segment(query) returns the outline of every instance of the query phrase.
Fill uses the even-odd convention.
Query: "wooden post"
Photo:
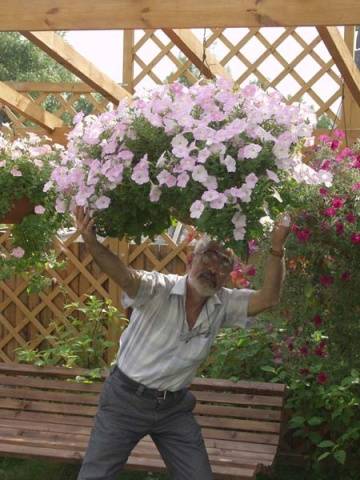
[[[346,132],[346,142],[350,147],[356,139],[360,137],[360,107],[354,99],[348,87],[344,84],[344,92],[342,109],[340,122],[338,126]],[[345,29],[344,36],[345,42],[354,57],[355,31],[355,27],[351,26],[347,26]]]
[[[133,49],[134,45],[134,30],[124,30],[123,47],[123,75],[122,79],[123,83],[123,87],[132,94],[134,93],[134,53]]]

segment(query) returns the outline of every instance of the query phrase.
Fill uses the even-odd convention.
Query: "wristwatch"
[[[286,249],[284,248],[281,249],[283,250],[276,250],[271,247],[269,250],[269,253],[273,256],[280,258],[283,258],[285,254]]]

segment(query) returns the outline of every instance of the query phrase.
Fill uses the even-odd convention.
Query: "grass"
[[[22,460],[10,458],[0,458],[0,480],[49,480],[76,480],[79,469],[79,465],[62,464],[35,460]],[[274,477],[270,480],[310,480],[304,469],[286,466],[279,466],[276,471]],[[169,480],[169,476],[151,473],[137,472],[125,472],[121,474],[121,480]],[[269,480],[269,476],[259,475],[256,480]]]

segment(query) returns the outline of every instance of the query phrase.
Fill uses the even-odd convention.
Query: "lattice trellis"
[[[15,357],[14,349],[23,346],[28,342],[32,348],[37,348],[55,329],[53,322],[68,324],[64,315],[64,304],[75,302],[83,303],[87,295],[96,295],[101,298],[110,298],[115,306],[122,309],[120,301],[121,289],[103,273],[98,268],[86,248],[84,243],[78,241],[78,234],[75,233],[66,240],[56,238],[54,246],[59,258],[67,260],[66,269],[54,271],[49,269],[46,273],[53,281],[53,288],[39,294],[27,294],[27,283],[24,279],[17,277],[0,283],[0,361],[12,361]],[[156,244],[146,241],[140,245],[135,245],[122,241],[111,239],[105,239],[104,243],[127,264],[139,269],[154,270],[166,273],[173,273],[184,274],[186,265],[187,245],[184,241],[178,245],[166,234],[162,236],[163,244]],[[0,237],[0,245],[3,252],[8,252],[10,248],[9,231],[4,231]],[[120,331],[113,325],[109,325],[109,338],[116,341]]]
[[[98,93],[94,92],[92,88],[82,83],[61,83],[57,84],[53,83],[15,82],[7,82],[7,84],[22,94],[27,96],[33,103],[52,112],[56,116],[64,121],[64,125],[71,125],[71,121],[74,115],[81,110],[85,109],[87,113],[93,113],[97,114],[105,111],[108,101]],[[30,131],[38,133],[47,133],[44,129],[28,120],[22,115],[14,111],[8,107],[5,107],[5,111],[11,123],[11,127],[17,136],[21,136]]]
[[[314,27],[290,28],[262,28],[208,29],[204,31],[193,30],[204,47],[216,55],[220,63],[232,76],[237,83],[242,84],[252,81],[258,81],[265,87],[274,87],[288,98],[289,102],[304,100],[312,105],[318,118],[325,114],[331,122],[336,122],[342,97],[343,85],[341,76],[319,35]],[[190,60],[186,58],[162,30],[136,30],[134,34],[134,46],[129,50],[132,60],[132,78],[127,80],[129,88],[136,91],[166,82],[171,82],[181,78],[191,84],[199,79],[198,72]],[[70,124],[72,116],[86,103],[92,108],[92,113],[100,113],[104,111],[109,102],[103,97],[84,84],[60,84],[20,82],[8,82],[11,86],[28,97],[36,104],[42,106],[51,105],[53,114]],[[27,131],[45,132],[40,127],[30,123],[21,115],[6,107],[5,111],[10,120],[15,134],[22,135]]]
[[[315,28],[311,27],[301,28],[280,28],[207,29],[207,39],[203,41],[203,31],[194,31],[206,49],[210,49],[217,57],[222,66],[229,71],[236,82],[240,84],[255,80],[260,82],[263,86],[276,88],[293,102],[303,99],[312,104],[318,117],[326,113],[331,121],[335,120],[342,94],[342,80],[339,72]],[[133,88],[145,87],[184,78],[191,84],[198,79],[195,69],[163,31],[157,30],[135,32],[135,41],[132,51],[134,66]],[[324,89],[324,81],[327,85]]]
[[[331,122],[335,122],[341,100],[343,86],[340,74],[315,28],[279,28],[271,28],[193,30],[200,43],[212,53],[239,84],[256,80],[265,86],[276,88],[292,102],[303,99],[312,103],[318,118],[325,113]],[[14,349],[29,342],[32,347],[39,346],[54,329],[53,320],[66,323],[63,311],[64,303],[83,302],[86,294],[95,294],[101,297],[110,297],[115,305],[120,307],[120,288],[99,270],[83,243],[77,242],[77,233],[66,240],[57,238],[55,244],[59,257],[69,260],[65,270],[46,272],[54,280],[52,289],[38,295],[26,293],[27,282],[19,277],[0,283],[0,361],[14,361]],[[181,79],[191,84],[198,80],[197,70],[190,60],[186,58],[162,30],[134,31],[134,43],[125,49],[130,56],[131,71],[124,80],[130,90],[138,91],[145,87]],[[84,84],[40,84],[15,82],[10,85],[38,105],[52,104],[52,113],[67,123],[79,109],[79,101],[93,106],[92,113],[102,113],[109,102]],[[163,235],[164,245],[154,245],[148,241],[138,246],[110,239],[104,241],[114,253],[121,255],[126,264],[139,268],[182,274],[185,269],[186,247],[184,243],[177,244],[167,235]],[[11,122],[14,135],[20,136],[29,131],[46,133],[42,128],[30,123],[21,115],[6,107],[6,112]],[[0,248],[6,252],[10,249],[9,231],[0,234]],[[109,325],[109,338],[115,339],[119,332]]]

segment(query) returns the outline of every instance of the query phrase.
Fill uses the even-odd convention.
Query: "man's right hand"
[[[81,234],[85,242],[90,244],[97,242],[96,232],[95,228],[94,221],[90,216],[88,210],[85,210],[84,207],[77,206],[74,213],[75,217],[76,227]]]

